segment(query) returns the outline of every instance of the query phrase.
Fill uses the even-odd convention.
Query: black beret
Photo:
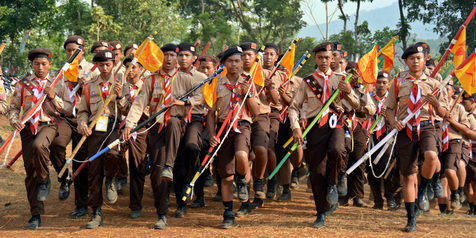
[[[85,42],[84,38],[80,36],[76,35],[75,35],[68,37],[64,43],[64,47],[66,50],[66,45],[70,43],[74,43],[80,46],[84,46]]]
[[[276,53],[279,54],[279,49],[278,45],[277,45],[273,43],[266,43],[265,45],[265,49],[271,49],[275,50]]]
[[[108,42],[104,41],[98,41],[96,42],[95,42],[91,48],[91,53],[93,53],[95,49],[101,47],[105,47],[109,49],[110,48],[110,44]]]
[[[330,42],[323,42],[325,43],[321,43],[316,46],[312,51],[312,52],[316,53],[322,51],[329,51],[333,50],[333,44]]]
[[[36,48],[38,49],[34,49],[30,51],[29,50],[28,56],[27,56],[30,61],[32,61],[36,58],[46,58],[50,60],[51,60],[52,55],[52,51],[50,49],[44,48]]]
[[[432,66],[436,67],[435,60],[434,58],[430,58],[430,59],[426,61],[426,66]]]
[[[404,52],[401,57],[402,59],[406,59],[409,56],[413,54],[420,53],[426,54],[425,53],[425,48],[423,46],[416,44],[409,46]]]
[[[453,87],[455,91],[455,95],[453,96],[456,96],[460,94],[463,90],[463,88],[458,86],[453,85]]]
[[[346,71],[352,69],[352,68],[356,68],[356,64],[357,66],[356,62],[352,61],[348,61],[345,69]]]
[[[111,41],[109,44],[111,45],[113,51],[114,50],[122,50],[123,45],[121,41]]]
[[[99,51],[95,56],[94,55],[93,62],[98,62],[113,61],[114,63],[115,59],[115,54],[112,52],[113,51],[108,49],[106,50]]]
[[[342,44],[338,42],[332,42],[334,51],[342,51]]]
[[[179,51],[179,52],[183,51],[187,51],[191,52],[194,56],[196,53],[196,49],[194,45],[190,43],[181,43],[178,45]]]
[[[241,46],[242,51],[254,51],[256,53],[258,49],[257,46],[257,44],[252,42],[246,42],[239,45],[240,48]]]
[[[133,49],[137,50],[138,49],[138,45],[136,44],[129,44],[131,45],[127,45],[124,49],[124,52],[123,53],[127,56],[128,51],[129,49]]]
[[[174,44],[167,44],[163,46],[162,45],[161,49],[163,52],[170,51],[174,52],[178,54],[179,50],[178,46]]]
[[[243,51],[241,48],[242,47],[236,46],[238,47],[232,47],[228,49],[224,52],[222,58],[221,56],[220,62],[222,63],[229,57],[233,55],[238,54],[241,56]]]
[[[476,93],[471,95],[469,94],[465,91],[462,96],[463,100],[468,100],[472,99],[476,101]]]
[[[203,56],[198,59],[200,63],[201,62],[212,62],[214,64],[218,63],[217,62],[216,58],[213,56],[209,55],[205,55]]]
[[[380,71],[377,76],[377,79],[381,78],[385,78],[389,79],[390,75],[386,72],[382,71]]]
[[[429,54],[430,52],[430,47],[427,43],[423,42],[417,42],[419,43],[415,43],[415,45],[419,45],[423,46],[425,51],[426,51],[426,54]]]

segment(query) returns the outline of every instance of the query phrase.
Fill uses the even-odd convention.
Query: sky
[[[318,0],[303,0],[301,7],[304,13],[303,21],[307,21],[308,25],[315,25],[314,21],[311,16],[309,9],[306,5],[309,5],[311,8],[318,24],[326,23],[325,10],[325,4]],[[366,11],[380,8],[385,7],[391,5],[398,0],[374,0],[372,3],[368,2],[361,2],[360,11]],[[357,4],[352,2],[348,2],[344,4],[344,12],[350,16],[354,16],[356,10]],[[328,10],[330,15],[336,10],[337,6],[337,0],[332,2],[328,3]],[[337,11],[332,19],[333,20],[338,20],[338,15],[340,15],[340,12],[337,8]],[[394,10],[398,11],[398,8]]]

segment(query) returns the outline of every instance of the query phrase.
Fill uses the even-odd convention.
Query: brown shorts
[[[438,154],[439,150],[438,148],[438,144],[440,140],[437,135],[437,130],[441,130],[439,126],[428,125],[420,129],[420,140],[418,140],[418,135],[416,130],[413,131],[412,136],[412,140],[408,137],[406,132],[406,128],[399,132],[397,137],[396,148],[397,157],[399,161],[399,165],[400,169],[402,175],[411,175],[417,173],[417,166],[420,155],[427,151],[432,151]],[[423,156],[421,156],[421,160],[424,160]]]
[[[232,129],[224,141],[222,146],[217,154],[218,164],[218,169],[221,177],[224,178],[231,176],[235,174],[235,153],[239,151],[243,151],[249,154],[250,148],[250,141],[251,127],[249,123],[242,121],[241,126],[239,122],[238,129],[242,132],[238,133]],[[220,139],[223,140],[223,138]]]
[[[460,139],[456,139],[454,140],[450,140],[449,142],[448,149],[441,154],[443,165],[443,169],[448,169],[452,170],[457,171],[457,162],[461,159],[462,153],[462,143]]]
[[[466,164],[464,165],[468,165],[470,159],[469,156],[470,156],[469,153],[469,145],[466,143],[462,143],[461,154],[461,160]]]
[[[252,147],[259,146],[261,146],[265,148],[268,148],[269,141],[270,121],[268,114],[261,114],[256,117],[253,118],[253,122],[251,126],[251,143]]]
[[[269,115],[270,123],[269,142],[269,149],[274,152],[278,137],[278,133],[280,125],[280,118],[279,113],[273,112],[272,111]]]

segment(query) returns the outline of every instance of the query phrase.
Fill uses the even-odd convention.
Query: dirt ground
[[[144,237],[160,236],[181,237],[185,236],[204,237],[361,237],[473,237],[476,232],[476,216],[466,216],[467,206],[455,212],[454,216],[439,216],[437,208],[432,208],[430,214],[424,214],[417,219],[417,232],[409,234],[401,232],[406,223],[405,212],[402,208],[395,212],[384,210],[374,210],[370,208],[342,207],[337,210],[333,216],[327,217],[326,228],[318,230],[311,227],[315,217],[314,201],[310,199],[310,192],[306,191],[306,178],[301,178],[301,186],[296,190],[292,190],[293,202],[279,202],[270,200],[266,201],[264,207],[256,209],[249,216],[236,218],[235,222],[237,227],[227,230],[218,228],[222,220],[223,208],[222,202],[215,202],[211,200],[216,191],[216,186],[207,188],[205,194],[206,206],[198,209],[188,209],[188,214],[183,218],[173,218],[176,207],[174,194],[170,195],[171,205],[168,215],[168,224],[165,230],[152,230],[153,225],[157,219],[153,205],[153,199],[149,197],[151,191],[150,180],[146,179],[146,183],[143,201],[143,217],[135,220],[130,219],[129,198],[129,191],[127,186],[114,205],[103,204],[104,226],[94,230],[83,229],[90,218],[74,219],[69,218],[71,213],[74,209],[74,191],[66,201],[59,201],[57,195],[59,184],[55,179],[56,173],[51,166],[52,191],[45,203],[46,214],[42,215],[42,227],[34,231],[28,231],[25,227],[30,215],[24,184],[25,174],[21,157],[11,169],[0,168],[0,237],[108,237]],[[0,135],[5,139],[11,133],[5,125],[7,120],[4,116],[0,116]],[[16,138],[7,162],[21,149],[19,138]],[[235,212],[239,209],[240,203],[235,198],[234,207]],[[365,202],[372,204],[369,200],[367,187]],[[0,157],[0,165],[3,161],[4,153]]]

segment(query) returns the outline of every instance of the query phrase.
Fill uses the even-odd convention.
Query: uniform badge
[[[341,102],[340,101],[340,100],[337,96],[335,99],[336,104],[337,103]]]
[[[317,97],[319,100],[321,98],[321,94],[318,94]]]
[[[77,41],[78,44],[81,45],[83,44],[83,42],[81,38],[78,38]]]
[[[116,47],[116,49],[121,49],[121,45],[119,44],[117,44]]]
[[[195,52],[195,48],[196,47],[192,46],[190,48],[191,51]]]
[[[158,86],[158,82],[155,82],[154,86]]]
[[[108,58],[112,58],[112,53],[110,52],[105,52],[105,56]]]
[[[91,94],[94,95],[95,95],[95,92],[93,90]]]
[[[417,49],[420,53],[421,52],[423,51],[423,47],[422,46],[418,46]]]

